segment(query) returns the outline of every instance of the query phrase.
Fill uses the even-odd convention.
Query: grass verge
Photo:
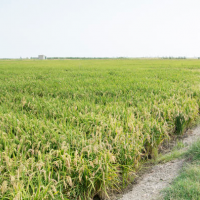
[[[167,188],[163,191],[164,195],[164,200],[196,200],[200,199],[200,140],[199,140],[191,146],[191,147],[188,151],[184,153],[188,161],[190,161],[184,167],[181,171],[179,176],[175,179],[171,186]]]

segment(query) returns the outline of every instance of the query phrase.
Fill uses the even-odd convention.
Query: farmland
[[[148,158],[156,157],[158,147],[167,139],[174,135],[180,135],[199,116],[200,98],[200,60],[139,60],[124,59],[120,60],[46,60],[42,61],[36,60],[0,60],[0,199],[91,199],[96,193],[105,196],[112,189],[116,189],[127,180],[129,173],[134,171],[142,161]]]

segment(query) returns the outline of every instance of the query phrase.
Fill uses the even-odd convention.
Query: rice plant
[[[96,195],[107,198],[111,190],[120,190],[120,186],[125,185],[129,178],[130,173],[134,173],[140,164],[146,159],[157,155],[157,150],[163,141],[176,134],[181,134],[199,116],[200,78],[200,60],[120,60],[49,60],[42,61],[36,60],[0,60],[0,199],[91,199]]]

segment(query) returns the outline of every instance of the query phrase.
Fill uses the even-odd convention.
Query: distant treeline
[[[133,59],[135,58],[127,57],[48,57],[45,59]],[[156,57],[153,59],[188,59],[185,57]],[[134,59],[148,59],[148,57],[143,57],[139,58],[140,57]],[[150,57],[149,57],[150,59],[152,58]],[[200,57],[198,58],[199,60],[200,58]]]
[[[56,59],[60,60],[61,59],[84,59],[82,60],[87,59],[200,59],[200,57],[193,58],[185,57],[46,57],[46,59],[51,60]],[[7,60],[22,59],[29,59],[27,56],[27,58],[23,58],[19,57],[21,58],[0,58],[0,60]],[[30,59],[34,59],[38,59],[38,57],[30,57]]]
[[[61,59],[84,59],[82,60],[87,59],[191,59],[191,58],[185,57],[175,57],[169,56],[171,57],[134,57],[136,58],[132,57],[46,57],[46,59],[51,60],[56,59],[60,60]],[[30,57],[30,59],[38,59],[38,57]],[[197,58],[193,58],[194,59],[200,59],[200,57],[195,57]]]
[[[161,59],[188,59],[185,57],[161,57]]]
[[[48,57],[45,59],[129,59],[126,57],[112,57],[114,58],[110,57]]]

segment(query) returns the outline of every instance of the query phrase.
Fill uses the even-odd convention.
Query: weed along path
[[[122,196],[123,197],[119,197],[116,199],[125,200],[155,200],[160,199],[162,198],[160,192],[162,190],[169,185],[178,174],[180,169],[181,169],[185,162],[185,160],[183,159],[176,159],[163,164],[159,164],[155,166],[152,167],[148,172],[143,174],[137,181],[137,183],[133,185],[131,191],[130,191]],[[183,139],[182,140],[182,141],[185,146],[182,150],[186,149],[194,142],[199,138],[200,138],[200,125],[193,130],[187,131],[190,132],[187,137]]]

